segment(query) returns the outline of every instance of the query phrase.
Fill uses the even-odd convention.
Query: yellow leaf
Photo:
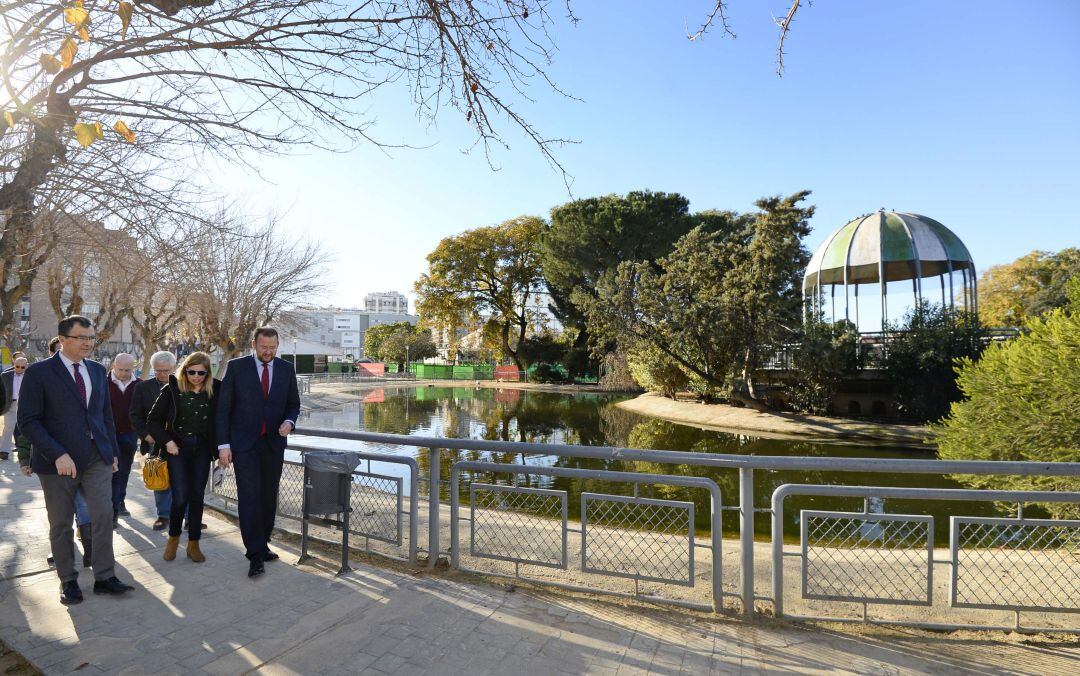
[[[78,28],[78,34],[80,38],[83,42],[88,42],[90,38],[89,39],[89,34],[87,28]]]
[[[59,72],[62,68],[61,62],[54,56],[50,54],[42,54],[39,58],[39,62],[41,66],[47,73],[52,74]]]
[[[75,58],[78,49],[77,44],[70,36],[63,41],[60,52],[62,66],[66,68],[71,66]]]
[[[133,12],[133,5],[129,2],[120,2],[117,12],[122,22],[122,39],[126,39],[126,33],[130,24]]]
[[[125,139],[129,143],[134,143],[136,139],[135,133],[122,121],[118,121],[113,125],[113,129]]]
[[[80,6],[64,9],[64,14],[66,22],[72,25],[77,29],[83,28],[89,24],[89,13]]]
[[[95,124],[79,123],[74,125],[74,132],[78,141],[83,148],[90,146],[98,137]],[[97,126],[101,126],[99,122]]]
[[[103,126],[101,122],[96,122],[93,126],[94,135],[96,140],[102,140],[104,137],[103,130]]]
[[[12,128],[15,124],[13,114],[9,111],[5,111],[3,115],[5,123],[7,128]]]

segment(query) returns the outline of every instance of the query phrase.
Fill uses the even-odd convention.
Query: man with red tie
[[[61,603],[68,605],[81,602],[83,598],[74,566],[74,546],[72,525],[77,491],[82,490],[92,524],[92,542],[91,563],[95,580],[93,593],[119,595],[133,589],[115,576],[112,540],[112,475],[116,471],[119,452],[104,366],[88,358],[96,341],[92,323],[85,317],[74,315],[60,320],[58,330],[61,348],[53,357],[33,364],[26,371],[20,393],[18,423],[20,431],[32,444],[31,464],[42,485],[50,528],[49,536],[57,573],[61,581]]]
[[[275,357],[279,344],[278,332],[272,327],[260,327],[254,332],[251,356],[230,360],[217,398],[216,433],[220,461],[225,466],[235,464],[240,529],[249,562],[249,578],[264,574],[264,562],[280,558],[267,547],[273,530],[287,437],[295,428],[300,409],[300,398],[293,364]]]

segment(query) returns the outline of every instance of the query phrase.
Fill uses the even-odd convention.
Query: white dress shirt
[[[262,362],[255,353],[252,356],[256,362],[257,368],[257,375],[260,382],[261,383],[263,371],[263,363],[267,365],[269,373],[269,387],[272,387],[274,364],[273,358],[270,362]]]
[[[136,382],[136,378],[132,377],[126,382],[118,380],[115,376],[110,374],[110,378],[113,383],[115,383],[122,393],[126,392],[127,387],[131,385]]]
[[[12,401],[18,400],[21,387],[21,383],[25,372],[23,374],[15,373],[13,371],[13,382]]]
[[[92,389],[91,379],[89,375],[85,360],[79,362],[79,371],[84,384],[86,399],[85,405],[89,407],[89,402],[91,397]],[[75,376],[75,371],[73,367],[74,362],[69,359],[61,351],[57,353],[74,382]]]

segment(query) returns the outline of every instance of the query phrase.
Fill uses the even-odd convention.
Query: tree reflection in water
[[[315,411],[304,422],[310,425],[386,433],[542,443],[593,445],[729,454],[828,457],[933,458],[934,450],[891,447],[881,445],[770,439],[702,429],[641,416],[613,405],[626,396],[594,393],[552,393],[508,388],[469,387],[386,387],[381,398],[362,395],[357,414],[346,416],[360,424],[345,424],[344,408],[352,414],[357,404],[352,403],[338,411]],[[448,482],[453,461],[468,460],[711,477],[720,486],[725,506],[738,501],[738,471],[652,463],[469,451],[443,451],[441,477]],[[782,484],[791,483],[917,487],[963,487],[957,482],[943,475],[888,475],[847,472],[793,471],[755,471],[755,504],[767,508],[773,491]],[[934,514],[938,543],[946,541],[949,514],[988,516],[998,513],[990,504],[888,500],[885,508],[889,513]],[[519,485],[567,490],[571,518],[579,517],[581,492],[631,494],[632,486],[620,483],[530,475],[519,477]],[[785,534],[797,537],[799,509],[862,511],[862,499],[807,497],[788,499],[785,510]],[[698,529],[707,530],[709,526],[708,495],[705,491],[661,485],[641,485],[640,496],[694,502]],[[415,453],[423,474],[427,474],[428,458],[427,450],[402,447],[399,452]],[[510,474],[467,476],[463,479],[507,484]],[[769,534],[770,519],[759,513],[754,529],[761,535]],[[738,528],[736,512],[724,513],[724,531],[733,532]]]

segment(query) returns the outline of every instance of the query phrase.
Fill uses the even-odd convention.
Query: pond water
[[[395,386],[356,391],[357,400],[335,409],[312,411],[301,416],[300,426],[429,436],[627,447],[714,453],[765,455],[933,459],[934,449],[894,447],[883,445],[770,439],[701,429],[642,416],[614,406],[625,396],[591,393],[567,394],[504,388]],[[774,488],[786,483],[958,488],[964,485],[944,475],[894,475],[845,472],[755,471],[755,506],[768,507]],[[736,470],[528,455],[527,464],[711,477],[720,486],[725,506],[738,504],[738,476]],[[938,543],[947,542],[949,514],[988,516],[999,514],[993,505],[981,503],[889,500],[885,512],[934,515]],[[563,478],[530,476],[518,482],[522,485],[567,490],[570,518],[578,517],[581,492],[627,494],[632,490],[629,484]],[[785,501],[785,536],[794,537],[798,535],[800,509],[862,511],[862,499],[796,496]],[[641,487],[640,496],[695,502],[698,529],[708,530],[708,494],[702,490],[657,485]],[[310,437],[294,439],[298,443],[319,446],[332,445],[385,453],[412,454],[427,473],[427,454],[422,449],[359,442],[345,443]],[[521,455],[445,451],[441,474],[449,480],[450,458],[521,463]],[[771,521],[766,513],[757,515],[755,529],[759,535],[768,535]],[[729,533],[738,531],[737,513],[724,512],[724,530]],[[509,475],[463,477],[465,479],[508,484]],[[375,472],[401,475],[403,467],[381,464]],[[876,500],[872,512],[882,504]]]

